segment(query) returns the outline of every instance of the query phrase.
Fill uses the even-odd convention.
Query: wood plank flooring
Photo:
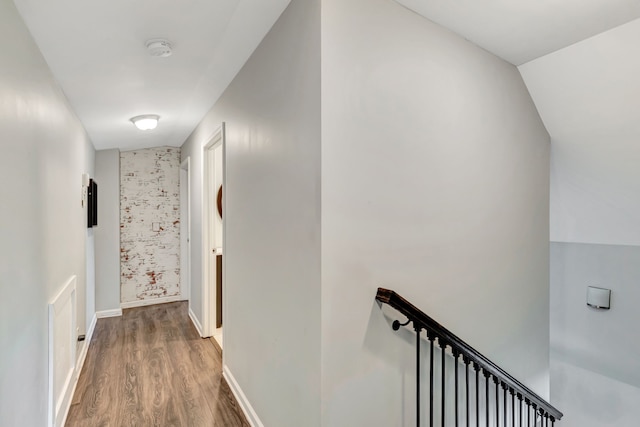
[[[189,427],[250,427],[247,422],[228,385],[222,376],[222,354],[220,348],[211,339],[201,339],[189,319],[186,301],[124,310],[123,316],[98,320],[85,363],[80,376],[66,423],[66,427],[114,427],[118,426]]]

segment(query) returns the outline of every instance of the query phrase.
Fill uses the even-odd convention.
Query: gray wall
[[[95,229],[96,277],[96,311],[115,310],[120,308],[120,174],[120,152],[116,149],[102,150],[96,152],[96,168],[95,178],[99,186],[99,194],[98,213],[99,225]]]
[[[214,131],[226,122],[225,242],[226,300],[224,323],[224,342],[225,362],[265,426],[292,427],[312,427],[320,425],[320,152],[320,39],[319,24],[320,2],[316,0],[293,0],[226,91],[183,146],[182,157],[191,157],[192,199],[192,309],[201,320],[202,270],[202,148]]]
[[[8,0],[0,0],[0,139],[3,151],[0,157],[0,198],[2,205],[0,212],[0,285],[2,292],[0,307],[0,426],[43,427],[47,422],[47,345],[47,304],[73,274],[77,276],[78,324],[82,333],[93,315],[92,310],[87,313],[87,301],[92,302],[93,279],[86,274],[92,270],[86,257],[93,252],[91,234],[86,227],[86,209],[81,206],[82,174],[86,172],[93,174],[94,149],[78,119],[74,115],[12,2]]]
[[[628,384],[590,370],[579,367],[572,363],[565,362],[556,357],[551,357],[551,393],[552,403],[560,409],[564,415],[559,425],[566,427],[637,427],[640,416],[640,408],[638,404],[640,400],[640,388]]]
[[[374,300],[377,286],[392,287],[543,396],[549,394],[549,138],[517,69],[456,35],[411,12],[391,0],[323,0],[322,5],[322,366],[323,426],[414,426],[414,343],[393,332]]]
[[[631,426],[630,421],[637,415],[636,404],[628,399],[629,392],[640,397],[640,342],[637,338],[636,326],[640,320],[640,316],[637,305],[640,300],[640,246],[607,245],[553,242],[551,246],[551,345],[554,374],[551,381],[553,402],[565,411],[567,426],[593,426],[608,425]],[[586,295],[587,285],[612,289],[611,310],[605,311],[591,308],[586,305]],[[619,424],[603,424],[602,411],[607,415],[607,422],[618,420]],[[591,418],[590,423],[584,424],[584,420]]]

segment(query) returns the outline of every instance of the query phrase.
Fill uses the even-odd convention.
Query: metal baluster
[[[463,356],[463,360],[465,364],[465,368],[466,390],[466,422],[465,427],[469,427],[470,425],[470,412],[469,389],[469,370],[470,360],[467,356]]]
[[[523,423],[523,408],[522,401],[523,403],[523,398],[522,394],[518,393],[519,407],[519,427],[522,427]]]
[[[494,376],[495,391],[496,403],[496,427],[499,427],[499,383],[500,383],[498,378]]]
[[[489,427],[489,383],[490,373],[485,370],[483,370],[485,379],[485,394],[486,406],[485,410],[486,418],[486,427]]]
[[[507,404],[507,387],[505,383],[502,383],[503,393],[503,425],[506,426],[507,420],[507,409],[508,411]]]
[[[458,402],[458,374],[459,356],[460,354],[458,350],[452,349],[454,357],[454,370],[455,368],[454,375],[455,385],[454,389],[455,393],[455,427],[459,427],[458,414],[459,407]]]
[[[511,401],[512,426],[515,427],[515,394],[513,389],[511,388],[510,387]]]
[[[430,423],[430,427],[433,427],[433,416],[434,410],[433,403],[434,381],[434,345],[435,335],[433,335],[431,331],[427,331],[427,335],[430,342]]]
[[[551,421],[551,426],[554,427],[555,419],[553,416],[550,417]]]
[[[529,400],[530,399],[526,399],[527,411],[527,427],[530,427],[530,418],[531,420],[530,414],[531,404]]]
[[[479,414],[479,372],[480,368],[478,364],[474,362],[475,378],[475,393],[476,407],[475,405],[476,413],[476,427],[480,427]]]
[[[414,327],[416,334],[416,423],[417,427],[420,427],[420,352],[421,340],[420,336],[422,328],[414,322]]]
[[[446,370],[445,372],[446,364],[446,356],[445,352],[446,352],[447,343],[440,337],[438,341],[441,348],[441,368],[442,366],[441,377],[442,380],[441,385],[441,423],[442,427],[445,427],[445,395],[446,397],[445,390],[445,376]]]
[[[533,410],[534,419],[533,420],[534,426],[538,425],[537,424],[537,406],[536,404],[532,404]]]

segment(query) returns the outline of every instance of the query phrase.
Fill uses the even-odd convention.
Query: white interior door
[[[213,164],[212,189],[212,204],[210,212],[210,222],[213,226],[212,229],[211,244],[213,259],[212,264],[216,274],[210,277],[210,286],[212,290],[213,300],[212,306],[214,314],[211,319],[212,323],[212,331],[218,328],[222,327],[222,310],[221,271],[217,271],[222,268],[223,244],[223,238],[222,215],[218,202],[219,198],[222,194],[222,178],[223,174],[222,153],[222,144],[220,143],[213,148],[212,159]]]
[[[222,217],[218,211],[217,202],[218,191],[222,187],[223,181],[223,129],[222,127],[204,148],[204,179],[203,192],[204,210],[203,215],[204,223],[204,249],[205,253],[203,258],[205,261],[203,287],[203,316],[204,320],[203,331],[204,336],[212,336],[216,330],[216,319],[220,313],[216,308],[222,306],[221,296],[216,287],[218,273],[217,262],[217,257],[223,254],[223,234]]]

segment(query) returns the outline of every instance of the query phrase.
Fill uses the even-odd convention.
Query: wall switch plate
[[[611,290],[602,288],[589,286],[587,289],[587,305],[595,308],[602,309],[610,309],[610,302]]]

